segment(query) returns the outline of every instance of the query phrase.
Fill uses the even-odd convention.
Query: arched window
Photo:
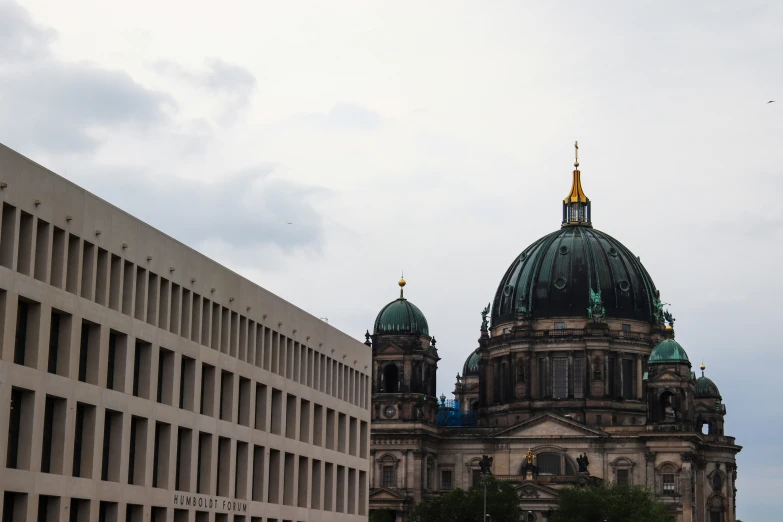
[[[678,491],[678,476],[679,472],[676,466],[671,463],[665,463],[659,468],[658,473],[659,491],[661,495],[668,496],[674,496]]]
[[[388,363],[384,368],[383,374],[384,380],[384,391],[387,393],[399,393],[399,374],[397,366],[395,363]]]
[[[380,487],[395,488],[397,485],[397,469],[400,461],[391,455],[387,454],[377,460],[380,473]]]
[[[561,455],[557,453],[539,453],[536,457],[539,475],[562,475],[562,462]]]

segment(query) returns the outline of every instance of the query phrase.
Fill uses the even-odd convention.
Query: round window
[[[565,289],[566,285],[566,280],[562,277],[558,277],[554,282],[554,287],[559,290]]]
[[[626,292],[630,289],[630,285],[628,281],[624,280],[620,280],[622,281],[619,281],[618,286],[619,287],[621,291]]]

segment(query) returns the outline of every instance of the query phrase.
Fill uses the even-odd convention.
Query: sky
[[[397,280],[404,269],[407,297],[425,313],[441,354],[437,391],[450,394],[463,362],[477,345],[483,307],[490,302],[507,267],[528,244],[560,227],[561,201],[570,188],[574,141],[579,140],[583,187],[591,199],[594,226],[622,241],[642,261],[677,319],[677,337],[696,366],[703,359],[728,408],[726,430],[744,448],[738,457],[738,516],[745,521],[776,521],[783,506],[783,469],[779,441],[783,428],[781,320],[783,224],[783,3],[704,1],[567,2],[193,1],[0,0],[0,141],[362,341],[381,307],[398,296]]]

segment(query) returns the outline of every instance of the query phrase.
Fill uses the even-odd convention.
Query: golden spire
[[[564,204],[575,203],[588,203],[589,199],[584,192],[581,185],[581,174],[579,170],[578,151],[578,141],[574,144],[575,150],[575,159],[572,186],[570,193],[564,200]]]
[[[403,288],[406,284],[406,282],[404,278],[404,273],[401,273],[401,277],[399,281],[398,280],[398,284],[400,287],[400,299],[403,299]]]
[[[700,368],[702,372],[702,377],[704,377],[704,371],[706,368],[705,364],[703,362],[703,358],[701,363]]]

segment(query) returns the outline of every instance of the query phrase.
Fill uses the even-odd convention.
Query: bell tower
[[[437,418],[436,377],[439,358],[435,338],[430,335],[426,319],[422,312],[404,296],[405,279],[401,278],[398,282],[400,297],[383,307],[376,318],[372,335],[368,330],[365,335],[367,344],[372,347],[373,361],[373,422],[417,422],[435,424]]]

